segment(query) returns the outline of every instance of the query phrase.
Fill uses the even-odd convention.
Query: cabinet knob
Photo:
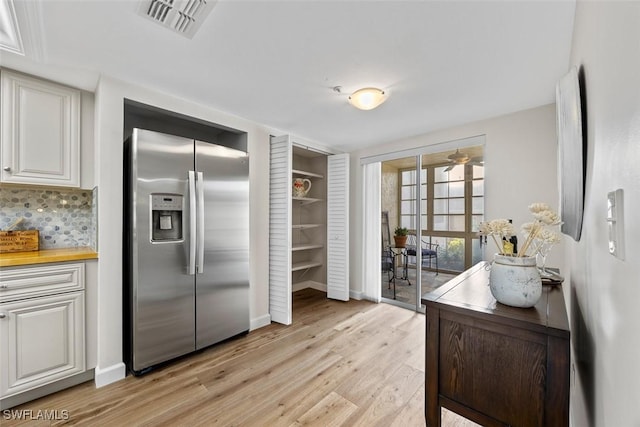
[[[11,167],[7,166],[6,165],[3,169],[4,171],[9,172],[11,171]]]
[[[0,313],[0,319],[3,319],[7,317],[6,313]]]

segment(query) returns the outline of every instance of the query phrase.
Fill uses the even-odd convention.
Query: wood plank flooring
[[[325,294],[311,289],[294,292],[294,323],[289,326],[273,324],[177,361],[141,377],[131,377],[99,389],[89,382],[12,409],[32,419],[41,411],[57,411],[58,420],[44,421],[9,419],[6,412],[0,413],[1,426],[46,425],[134,426],[303,426],[424,426],[424,315],[390,305],[360,301],[340,302],[326,299]],[[445,411],[442,425],[453,427],[476,426],[469,421]]]

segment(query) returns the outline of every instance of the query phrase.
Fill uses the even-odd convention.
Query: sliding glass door
[[[433,290],[482,259],[481,241],[477,235],[478,227],[484,216],[484,172],[482,158],[482,146],[467,147],[464,161],[451,161],[453,151],[416,155],[382,161],[381,166],[380,195],[382,244],[381,249],[381,295],[384,301],[420,311],[420,298],[423,293]],[[407,234],[407,242],[403,245],[394,241],[394,235],[397,227]]]

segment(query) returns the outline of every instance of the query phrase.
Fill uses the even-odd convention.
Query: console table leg
[[[438,392],[439,358],[438,360],[439,336],[439,310],[430,308],[426,313],[426,333],[425,340],[426,344],[425,363],[425,413],[426,425],[429,427],[440,427],[441,423],[441,411],[439,401]]]

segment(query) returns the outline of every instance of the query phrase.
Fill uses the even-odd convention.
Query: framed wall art
[[[580,87],[578,71],[577,67],[572,67],[568,74],[561,78],[556,87],[557,136],[558,140],[558,172],[560,203],[559,210],[562,221],[561,232],[571,237],[576,241],[580,240],[583,216],[586,146],[585,134],[583,136],[583,120]]]

